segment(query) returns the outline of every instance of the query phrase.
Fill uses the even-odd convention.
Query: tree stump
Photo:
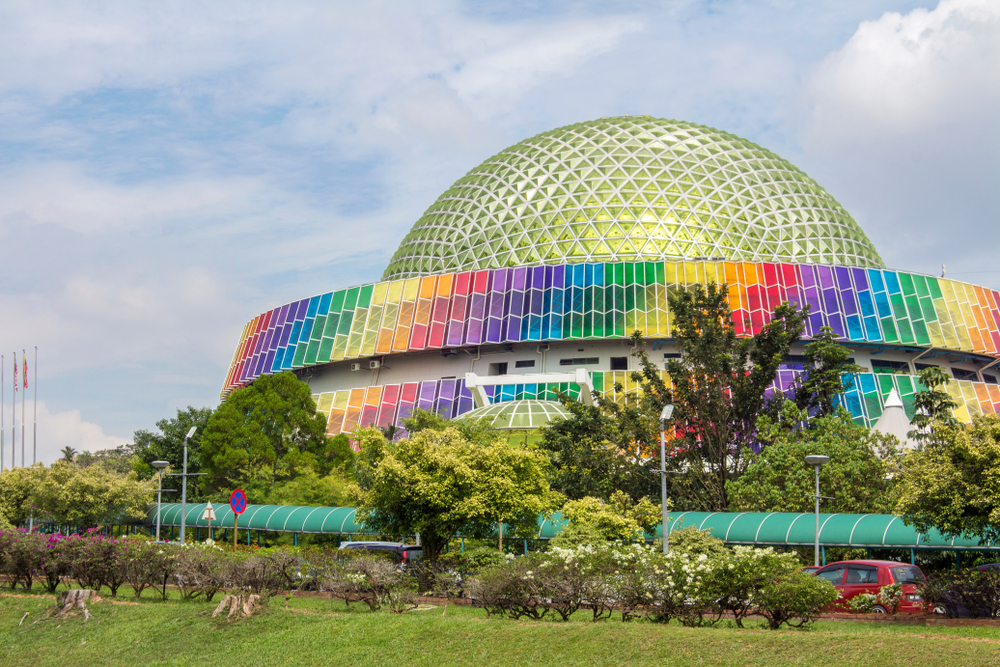
[[[245,618],[250,616],[260,609],[261,605],[261,599],[259,595],[251,594],[245,595],[241,594],[237,595],[226,594],[212,614],[213,618],[218,616],[228,608],[229,612],[226,618]]]
[[[55,608],[57,609],[56,616],[63,617],[70,613],[74,609],[78,609],[82,611],[84,616],[84,621],[89,620],[90,614],[86,606],[86,601],[100,601],[101,599],[97,592],[92,590],[75,589],[61,592],[55,603]]]

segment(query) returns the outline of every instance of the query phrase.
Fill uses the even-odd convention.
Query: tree
[[[729,481],[727,485],[731,511],[770,512],[812,512],[814,508],[815,470],[804,461],[806,454],[830,455],[831,461],[820,468],[820,482],[823,495],[835,498],[823,501],[824,511],[850,513],[891,513],[894,507],[893,482],[889,474],[895,470],[898,443],[893,436],[884,435],[854,423],[849,413],[844,411],[815,418],[807,430],[799,427],[809,417],[805,411],[786,400],[776,422],[765,416],[760,418],[758,436],[762,445],[760,453],[746,452],[751,464],[740,478]]]
[[[936,366],[929,366],[917,372],[920,380],[926,389],[918,392],[914,396],[915,417],[910,422],[916,428],[908,433],[909,437],[917,441],[921,445],[931,438],[933,433],[931,425],[935,422],[941,421],[946,427],[952,428],[958,425],[958,421],[954,417],[951,411],[959,405],[945,390],[950,381],[950,377],[946,371]]]
[[[675,317],[674,328],[680,359],[672,359],[666,364],[675,411],[673,419],[683,433],[674,443],[674,466],[683,471],[674,484],[690,508],[711,511],[728,511],[726,484],[742,475],[748,463],[744,454],[756,443],[758,418],[765,409],[765,393],[773,382],[780,363],[802,333],[806,311],[800,311],[786,302],[776,308],[769,323],[751,338],[737,338],[725,287],[711,283],[707,290],[698,284],[688,291],[671,294],[667,299]],[[665,391],[655,384],[658,370],[644,358],[642,376],[658,395]]]
[[[567,526],[558,533],[556,545],[591,543],[595,540],[617,540],[628,541],[643,540],[645,532],[652,532],[660,522],[661,514],[659,505],[653,503],[646,497],[636,504],[625,494],[619,491],[614,493],[610,502],[591,497],[568,501],[561,510]]]
[[[388,443],[377,428],[357,430],[355,437],[363,453],[370,453],[358,459],[357,482],[350,491],[358,507],[358,519],[377,532],[398,536],[420,534],[426,559],[434,562],[449,539],[460,533],[467,537],[489,537],[499,522],[507,523],[517,535],[534,535],[538,515],[551,509],[555,501],[545,474],[546,458],[534,449],[509,446],[501,437],[486,443],[474,443],[463,437],[457,428],[440,430],[426,428],[399,443]]]
[[[633,404],[621,406],[600,397],[596,406],[587,406],[563,396],[563,403],[572,414],[571,418],[555,420],[542,429],[541,448],[549,454],[551,466],[551,482],[553,489],[572,499],[592,497],[609,503],[615,492],[623,492],[633,501],[659,493],[658,461],[649,455],[650,440],[656,436],[652,424],[642,427],[646,433],[636,435],[635,429],[629,430],[626,425],[637,423],[640,416],[649,412]]]
[[[0,474],[0,514],[9,524],[19,525],[27,522],[32,511],[31,494],[47,471],[41,463],[27,468],[9,468]]]
[[[207,474],[205,488],[209,491],[229,488],[250,478],[260,482],[250,502],[260,502],[270,496],[275,484],[291,478],[304,469],[317,467],[318,456],[326,455],[328,445],[323,415],[318,414],[308,385],[298,380],[292,372],[259,377],[252,385],[235,390],[210,417],[201,438],[200,467]]]
[[[150,463],[157,460],[168,461],[174,470],[180,471],[183,466],[183,453],[185,437],[191,427],[196,427],[196,433],[188,440],[188,473],[196,473],[201,471],[201,444],[205,429],[213,412],[211,408],[196,408],[189,406],[184,410],[177,409],[176,418],[164,419],[156,422],[157,431],[139,430],[134,432],[131,453],[135,456],[134,468],[141,478],[151,478],[157,473]],[[189,493],[196,491],[189,483]]]
[[[852,351],[838,343],[836,334],[830,326],[824,326],[805,347],[805,367],[795,391],[795,401],[798,407],[804,410],[811,416],[822,416],[836,413],[836,398],[842,395],[854,385],[852,374],[860,372],[862,368],[848,361]]]
[[[123,445],[118,447],[90,452],[85,451],[77,454],[73,462],[79,467],[99,466],[110,472],[121,475],[125,475],[133,471],[138,461],[134,455],[132,445]],[[145,479],[145,474],[139,476]]]
[[[69,446],[67,446],[60,450],[62,454],[62,460],[66,462],[72,463],[77,453],[75,449]]]
[[[896,510],[908,525],[912,525],[922,532],[934,527],[947,537],[967,536],[996,541],[1000,538],[1000,416],[975,416],[971,428],[938,421],[931,424],[931,432],[924,448],[907,453],[902,463],[903,471]]]
[[[140,480],[134,472],[127,475],[118,475],[96,466],[80,468],[58,460],[37,479],[30,495],[30,503],[57,524],[86,527],[136,520],[145,517],[155,493],[155,484],[150,480]]]

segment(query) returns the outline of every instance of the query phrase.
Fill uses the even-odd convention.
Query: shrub
[[[975,618],[1000,616],[1000,571],[990,570],[967,569],[958,571],[934,573],[920,591],[927,608],[941,611],[950,618],[954,618],[967,615]]]
[[[795,572],[767,583],[761,587],[758,593],[758,612],[766,618],[770,629],[778,629],[784,624],[794,627],[802,627],[816,619],[822,608],[837,599],[838,593],[832,584],[820,578],[800,572]]]
[[[878,604],[878,596],[870,593],[861,593],[847,601],[847,606],[850,611],[857,613],[867,614],[872,612],[876,604]]]
[[[166,585],[169,578],[174,574],[175,566],[175,548],[165,545],[155,545],[144,539],[129,539],[122,541],[121,545],[123,552],[122,562],[124,580],[133,588],[135,597],[140,597],[143,590],[150,587],[159,591],[162,598],[166,599]]]
[[[876,603],[884,608],[888,614],[896,614],[905,594],[902,589],[902,584],[896,583],[881,587],[876,599]]]
[[[37,534],[16,529],[12,531],[0,533],[0,556],[2,560],[3,572],[8,576],[11,588],[14,589],[19,584],[25,589],[31,589],[35,578],[39,574],[42,564],[42,548],[41,537]]]
[[[769,582],[786,576],[797,570],[799,566],[798,560],[793,554],[777,552],[770,548],[764,549],[746,546],[736,546],[732,551],[726,550],[716,555],[713,561],[716,567],[712,583],[715,591],[719,596],[717,603],[722,609],[733,614],[737,626],[743,627],[743,620],[754,611],[757,605],[758,591]]]
[[[506,564],[485,569],[476,578],[471,581],[468,589],[471,596],[481,604],[489,617],[494,615],[507,616],[514,619],[529,618],[537,620],[543,618],[549,610],[548,606],[541,603],[541,582],[534,574],[534,561],[529,557],[523,557]]]
[[[333,599],[342,599],[349,606],[351,602],[359,601],[364,603],[373,611],[380,609],[383,604],[388,602],[392,610],[401,613],[398,608],[406,606],[412,596],[402,593],[402,589],[410,589],[415,583],[411,577],[400,570],[398,566],[389,559],[375,555],[364,554],[359,556],[339,561],[332,566],[329,573],[322,581],[322,588],[330,592]]]
[[[683,625],[690,627],[715,624],[721,617],[722,609],[718,601],[722,594],[718,585],[718,571],[719,559],[711,559],[704,553],[695,556],[686,552],[672,551],[664,557],[664,569],[663,584],[658,590],[659,595],[654,597],[654,603],[657,608],[652,620],[667,622],[672,618],[678,618]]]
[[[229,582],[231,568],[230,564],[231,556],[214,544],[187,544],[177,550],[173,576],[180,590],[183,599],[190,600],[203,596],[206,601],[211,601],[217,592],[226,588]]]

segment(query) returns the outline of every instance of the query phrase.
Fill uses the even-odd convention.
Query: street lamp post
[[[820,493],[820,482],[819,478],[820,472],[820,467],[830,461],[830,457],[823,455],[808,455],[804,458],[807,464],[814,466],[815,470],[815,541],[814,566],[820,566],[820,531],[819,518],[820,502],[821,498]]]
[[[667,492],[665,456],[665,437],[666,423],[670,418],[674,408],[673,404],[668,404],[663,407],[660,417],[661,443],[661,483],[662,543],[662,549],[664,554],[668,554],[668,534],[667,515],[668,511],[667,506],[668,497]]]
[[[187,483],[188,441],[195,433],[197,428],[196,426],[192,426],[186,435],[184,440],[183,459],[182,490],[182,507],[180,533],[179,539],[181,544],[185,544],[186,506],[186,487]]]
[[[161,512],[162,488],[162,472],[170,463],[166,461],[161,461],[153,461],[151,465],[158,470],[158,479],[157,508],[156,533],[156,541],[160,541]]]

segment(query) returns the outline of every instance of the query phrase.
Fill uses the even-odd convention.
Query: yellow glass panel
[[[959,404],[954,410],[954,415],[957,420],[963,423],[967,423],[971,422],[970,414],[965,402],[965,398],[962,389],[960,385],[963,381],[952,379],[946,387],[947,393]]]

